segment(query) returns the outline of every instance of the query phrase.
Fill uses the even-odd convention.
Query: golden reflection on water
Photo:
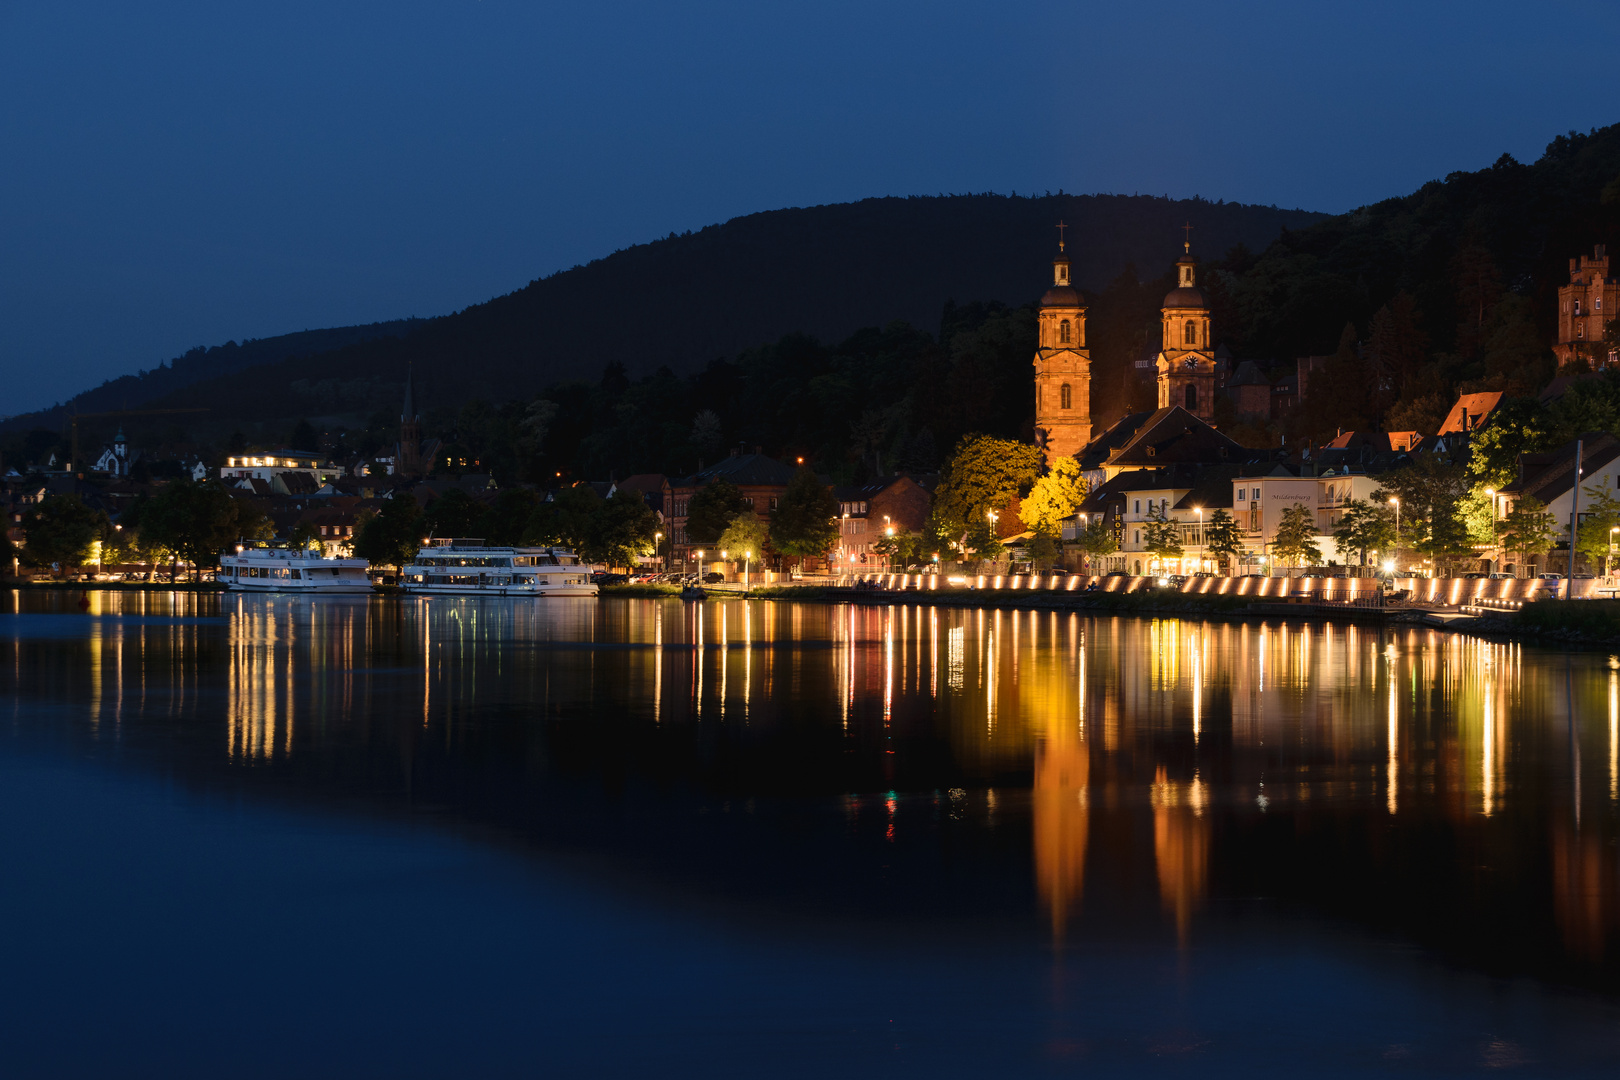
[[[1521,646],[1411,628],[1203,622],[931,607],[639,601],[532,603],[451,598],[327,599],[92,593],[97,632],[86,637],[87,706],[93,731],[116,731],[134,707],[180,717],[219,715],[201,680],[215,654],[223,671],[224,757],[240,764],[275,763],[397,719],[451,748],[489,705],[542,713],[563,705],[644,717],[653,724],[735,725],[768,735],[801,723],[835,726],[851,748],[881,753],[894,775],[905,776],[908,734],[939,739],[966,786],[984,788],[986,819],[998,821],[1009,776],[1029,776],[1034,884],[1055,938],[1085,916],[1088,889],[1104,888],[1117,850],[1151,851],[1161,910],[1183,943],[1195,930],[1226,835],[1240,836],[1270,815],[1359,812],[1367,830],[1446,828],[1483,866],[1529,831],[1541,838],[1516,871],[1551,877],[1552,911],[1570,952],[1598,958],[1616,936],[1620,794],[1620,662],[1525,653]],[[909,823],[889,799],[889,837],[902,840]],[[217,614],[226,632],[174,617]],[[375,687],[414,687],[380,706]]]

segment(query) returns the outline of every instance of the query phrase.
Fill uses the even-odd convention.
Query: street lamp
[[[1395,549],[1394,553],[1398,557],[1399,546],[1400,512],[1400,500],[1396,497],[1390,497],[1389,504],[1394,508],[1395,516]]]
[[[751,560],[751,550],[745,550],[745,566],[743,583],[746,591],[748,585],[749,563]]]
[[[1202,506],[1194,507],[1197,518],[1197,541],[1196,545],[1200,550],[1198,565],[1202,568],[1206,560],[1203,558],[1204,540],[1204,536],[1202,530]]]

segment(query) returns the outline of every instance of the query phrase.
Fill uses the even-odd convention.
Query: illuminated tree
[[[1091,516],[1077,537],[1077,545],[1081,553],[1086,556],[1088,567],[1091,559],[1110,555],[1118,551],[1118,543],[1105,513],[1098,513]]]
[[[728,552],[731,559],[741,561],[747,552],[751,552],[753,561],[761,561],[768,542],[768,530],[765,522],[751,511],[745,511],[735,516],[713,546]]]
[[[1610,571],[1612,554],[1616,540],[1620,540],[1620,517],[1620,502],[1606,489],[1595,486],[1583,487],[1582,519],[1577,535],[1577,552],[1591,561],[1603,560],[1605,577]]]
[[[1274,557],[1288,565],[1298,565],[1307,560],[1314,560],[1320,556],[1316,540],[1318,533],[1313,510],[1303,503],[1296,503],[1284,510],[1272,546]]]
[[[1516,500],[1511,510],[1497,524],[1496,529],[1503,548],[1516,554],[1521,568],[1533,563],[1535,558],[1546,553],[1550,548],[1557,531],[1557,527],[1552,515],[1546,512],[1545,504],[1530,496],[1523,496]]]
[[[1212,513],[1204,528],[1204,540],[1206,549],[1220,558],[1224,568],[1228,561],[1235,562],[1240,559],[1244,551],[1243,531],[1232,515],[1223,508],[1217,508]]]
[[[246,500],[233,498],[218,481],[180,481],[168,484],[150,500],[141,513],[141,531],[147,541],[161,546],[200,569],[217,565],[221,551],[243,540],[268,539],[273,533],[271,524],[261,511]]]
[[[1152,504],[1144,524],[1143,541],[1145,549],[1162,561],[1179,559],[1183,553],[1180,524],[1170,517],[1168,509],[1161,504]]]
[[[993,511],[999,512],[1034,486],[1040,474],[1043,458],[1038,448],[1011,440],[982,435],[964,436],[945,466],[934,494],[934,513],[957,532],[964,531]]]
[[[293,525],[289,532],[287,540],[291,547],[304,550],[323,547],[319,527],[313,523],[306,520],[301,520]]]
[[[1346,556],[1355,555],[1362,566],[1366,565],[1369,552],[1379,550],[1391,550],[1395,540],[1394,512],[1386,503],[1376,503],[1351,498],[1346,505],[1343,515],[1332,533],[1339,554]]]
[[[86,506],[77,494],[56,494],[47,496],[24,514],[22,525],[26,542],[21,552],[21,561],[36,567],[58,566],[63,569],[80,566],[91,559],[94,546],[113,531],[105,513]]]
[[[1048,472],[1035,481],[1028,496],[1020,503],[1020,518],[1028,528],[1038,531],[1044,528],[1053,536],[1059,535],[1064,520],[1076,515],[1089,489],[1078,462],[1072,457],[1060,456],[1053,461]]]

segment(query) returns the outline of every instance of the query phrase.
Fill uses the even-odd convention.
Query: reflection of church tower
[[[1162,309],[1162,349],[1157,359],[1158,408],[1181,406],[1207,422],[1214,422],[1215,367],[1208,306],[1204,294],[1196,285],[1196,261],[1187,242],[1184,255],[1177,262],[1177,287],[1166,295]]]
[[[409,369],[402,408],[400,436],[397,455],[397,470],[403,476],[417,476],[423,473],[420,457],[421,441],[419,417],[414,406],[413,385],[413,370]]]
[[[1092,431],[1090,412],[1090,359],[1086,341],[1084,297],[1070,282],[1070,265],[1060,238],[1060,253],[1053,263],[1053,284],[1042,297],[1039,313],[1039,347],[1034,359],[1036,400],[1036,439],[1049,463],[1056,457],[1076,455],[1090,440]]]

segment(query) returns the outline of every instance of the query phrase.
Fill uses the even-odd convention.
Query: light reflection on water
[[[136,749],[133,760],[185,770],[235,769],[245,787],[359,796],[385,806],[422,802],[544,844],[635,848],[637,833],[660,831],[657,871],[686,887],[736,893],[768,905],[810,893],[824,912],[873,918],[857,894],[881,877],[884,897],[957,918],[1034,919],[1053,943],[1158,933],[1184,954],[1220,904],[1264,896],[1432,947],[1453,962],[1491,972],[1521,972],[1613,990],[1619,873],[1620,671],[1607,656],[1562,654],[1424,630],[1090,617],[1075,613],[725,602],[416,600],[96,593],[82,616],[66,597],[11,594],[0,637],[18,717],[34,699],[83,702],[81,740]],[[744,844],[782,845],[775,893],[715,869],[711,846],[751,867]],[[546,820],[585,800],[592,820],[622,813],[618,834],[571,833]],[[738,806],[768,822],[744,840],[712,823]],[[566,782],[576,785],[537,812],[534,793]]]

